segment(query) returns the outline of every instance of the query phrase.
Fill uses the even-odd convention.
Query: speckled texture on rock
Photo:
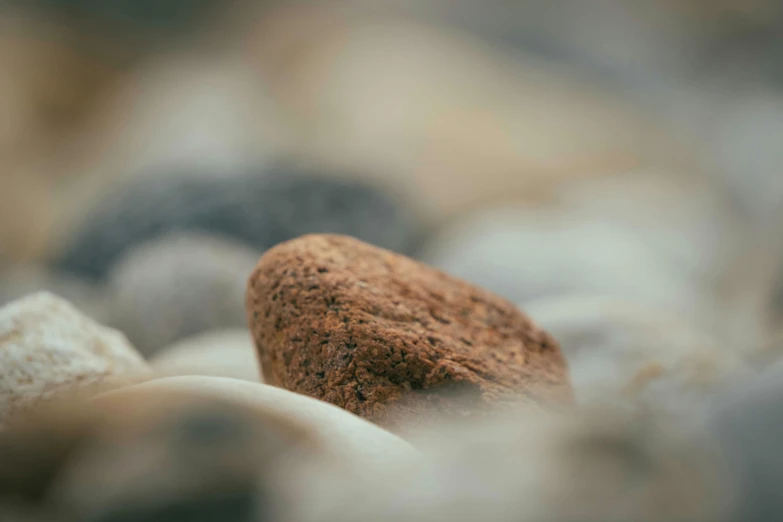
[[[68,391],[91,386],[101,386],[114,379],[129,378],[146,373],[148,368],[143,360],[122,334],[102,326],[84,316],[67,302],[51,294],[41,292],[11,303],[0,310],[0,353],[2,360],[0,367],[0,424],[11,415]]]
[[[384,425],[410,421],[424,412],[469,413],[449,392],[459,393],[476,407],[521,400],[533,403],[570,401],[571,393],[565,362],[556,341],[507,301],[410,259],[345,236],[311,234],[275,247],[262,258],[250,279],[247,297],[248,317],[257,344],[266,381],[341,406],[347,410]]]
[[[212,330],[245,326],[244,297],[247,276],[257,261],[261,253],[242,244],[222,238],[192,234],[166,235],[133,249],[112,270],[109,277],[109,289],[112,305],[111,324],[124,332],[135,346],[146,355],[154,354],[172,343],[185,338]]]
[[[355,181],[344,181],[289,168],[277,168],[270,171],[220,177],[189,174],[176,175],[145,176],[105,197],[98,207],[91,210],[75,232],[66,249],[59,257],[58,264],[62,269],[92,278],[103,278],[110,268],[128,249],[172,231],[200,231],[236,239],[260,250],[265,250],[281,242],[306,233],[345,233],[396,251],[407,251],[414,233],[414,224],[409,215],[394,198],[370,185]]]

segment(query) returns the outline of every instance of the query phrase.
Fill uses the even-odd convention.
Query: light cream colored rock
[[[226,377],[254,382],[262,382],[262,375],[255,348],[249,331],[241,329],[210,332],[181,341],[165,349],[153,358],[150,363],[156,373],[167,376],[203,376]]]
[[[531,317],[557,339],[567,359],[577,401],[584,404],[609,403],[639,409],[650,409],[659,414],[688,415],[702,408],[716,391],[737,384],[752,374],[737,351],[704,333],[681,319],[659,310],[619,299],[605,298],[589,295],[570,295],[543,299],[527,303],[524,308]]]
[[[0,309],[0,352],[2,359],[0,366],[0,423],[22,410],[29,409],[41,401],[52,399],[60,394],[94,386],[99,389],[121,379],[132,378],[145,374],[149,367],[121,333],[102,326],[83,315],[69,303],[51,294],[43,292],[20,299]]]
[[[113,391],[100,397],[137,396],[179,392],[196,394],[234,402],[286,417],[316,434],[324,446],[324,452],[337,460],[356,467],[367,466],[387,466],[416,457],[417,453],[409,444],[396,436],[338,407],[301,395],[272,386],[227,378],[189,376],[158,379]]]

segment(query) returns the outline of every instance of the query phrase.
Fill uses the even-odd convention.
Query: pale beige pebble
[[[103,326],[86,317],[69,303],[47,292],[40,292],[15,301],[0,309],[0,353],[3,358],[0,373],[0,423],[7,421],[10,417],[33,407],[42,401],[51,400],[59,395],[93,387],[97,389],[127,380],[142,378],[148,371],[147,364],[121,333]]]
[[[701,410],[716,392],[735,385],[751,377],[752,371],[742,357],[739,350],[713,337],[672,313],[626,300],[589,295],[567,295],[539,299],[525,304],[525,311],[558,340],[567,359],[577,400],[583,404],[608,403],[633,409],[652,410],[661,415],[686,418]]]
[[[338,461],[359,469],[364,466],[388,466],[417,459],[418,452],[400,438],[336,406],[272,386],[233,379],[216,377],[183,376],[158,379],[110,392],[105,396],[132,396],[138,394],[152,395],[172,392],[192,393],[223,400],[227,400],[285,417],[315,433],[324,446],[324,452]]]
[[[735,202],[715,180],[698,179],[683,173],[646,169],[637,172],[572,183],[558,192],[558,202],[563,213],[579,215],[584,219],[598,219],[624,230],[643,241],[653,256],[683,275],[686,283],[703,296],[698,312],[689,316],[701,316],[699,326],[742,353],[753,353],[763,344],[764,334],[759,307],[770,285],[767,267],[770,251],[769,244],[759,250],[753,229],[746,220]]]
[[[262,382],[262,374],[255,347],[249,331],[244,328],[210,332],[183,340],[164,349],[149,362],[157,374],[168,376],[205,376],[226,377],[254,382]]]
[[[262,76],[286,110],[301,152],[318,162],[347,166],[407,191],[430,217],[444,217],[488,201],[521,197],[581,177],[596,177],[612,171],[633,169],[675,146],[650,122],[654,120],[622,104],[616,97],[535,59],[513,59],[468,36],[391,17],[356,15],[360,10],[341,10],[327,2],[288,5],[266,15],[248,43],[249,57],[257,63]]]
[[[713,322],[712,302],[704,297],[702,288],[653,248],[651,241],[626,225],[565,206],[547,205],[506,205],[491,207],[465,216],[449,225],[430,238],[418,255],[423,261],[449,273],[492,291],[520,305],[542,297],[575,293],[583,293],[623,298],[673,309],[708,323]]]

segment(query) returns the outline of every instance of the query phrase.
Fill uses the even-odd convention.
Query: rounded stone
[[[417,458],[418,454],[409,444],[398,437],[336,406],[276,387],[234,379],[215,377],[182,376],[161,378],[111,392],[105,395],[132,397],[139,396],[155,396],[168,393],[190,393],[233,402],[250,408],[264,415],[273,415],[302,427],[312,433],[327,459],[335,459],[354,471],[387,466]]]
[[[248,317],[259,351],[266,382],[330,402],[383,425],[422,420],[427,413],[466,414],[489,406],[524,401],[534,404],[568,402],[572,395],[564,360],[556,341],[512,304],[492,294],[415,261],[346,236],[310,235],[279,245],[265,254],[250,278],[247,299]]]
[[[128,253],[111,271],[108,284],[112,308],[112,325],[123,331],[140,351],[148,356],[179,340],[216,329],[245,326],[244,299],[247,278],[260,256],[258,252],[239,243],[221,238],[202,235],[181,234],[164,236],[154,241],[138,246]]]
[[[131,388],[126,391],[98,396],[94,400],[54,404],[16,422],[0,438],[0,452],[5,462],[15,464],[0,473],[4,494],[15,494],[17,504],[25,501],[46,512],[62,514],[57,520],[172,520],[262,520],[274,513],[286,485],[281,478],[289,465],[314,458],[320,448],[320,443],[310,429],[271,409],[262,409],[201,390],[160,388],[152,390]]]
[[[736,352],[678,318],[658,310],[618,299],[572,295],[539,300],[527,303],[525,308],[532,318],[557,337],[567,360],[577,400],[582,403],[607,403],[637,410],[652,410],[661,415],[686,416],[702,408],[716,391],[750,376],[750,369]]]
[[[552,207],[531,207],[509,206],[484,211],[468,217],[443,231],[428,243],[421,254],[422,261],[481,286],[519,304],[524,304],[538,298],[579,293],[620,298],[655,306],[675,308],[699,317],[698,321],[713,319],[714,304],[703,298],[703,289],[683,273],[661,258],[642,236],[624,226],[608,220]]]
[[[566,212],[612,224],[645,241],[655,258],[700,284],[707,286],[719,284],[734,267],[745,246],[741,240],[740,216],[731,201],[711,182],[698,182],[684,175],[677,176],[673,173],[640,172],[594,180],[573,183],[562,189],[559,200]]]
[[[75,230],[66,249],[59,257],[58,266],[65,270],[93,278],[103,278],[114,263],[130,248],[173,231],[204,232],[235,239],[263,251],[281,242],[306,233],[325,232],[347,234],[392,250],[406,251],[415,233],[415,222],[395,198],[365,183],[343,180],[286,167],[280,167],[266,172],[227,176],[171,175],[142,177],[106,195]]]
[[[2,371],[0,371],[0,424],[24,410],[68,392],[94,387],[101,388],[126,380],[137,378],[147,373],[149,367],[121,333],[102,326],[83,315],[69,303],[51,294],[43,292],[20,299],[0,309],[0,351],[3,357]]]
[[[261,383],[261,370],[252,336],[247,329],[233,329],[210,332],[180,341],[164,349],[149,362],[157,374],[169,376],[206,376],[225,377]]]

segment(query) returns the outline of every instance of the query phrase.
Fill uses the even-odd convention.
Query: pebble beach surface
[[[33,0],[0,7],[0,522],[782,522],[783,414],[783,178],[780,174],[783,103],[782,9],[772,0],[556,0],[519,2],[440,0],[251,2],[245,1]]]

